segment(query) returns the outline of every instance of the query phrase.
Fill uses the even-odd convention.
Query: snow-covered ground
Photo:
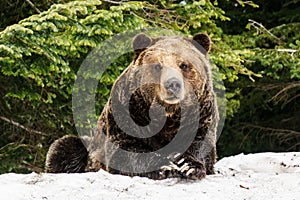
[[[28,200],[32,199],[47,200],[71,200],[130,199],[134,199],[173,200],[178,199],[182,200],[191,199],[203,200],[207,199],[226,200],[232,199],[241,200],[245,199],[264,200],[300,200],[300,152],[292,152],[290,153],[265,153],[244,155],[242,154],[235,156],[221,159],[215,166],[217,174],[209,176],[202,180],[198,181],[190,181],[174,179],[168,179],[160,181],[156,181],[145,178],[137,177],[132,178],[119,175],[112,175],[102,171],[95,173],[73,174],[38,174],[34,173],[25,175],[17,174],[6,174],[0,175],[0,200]]]

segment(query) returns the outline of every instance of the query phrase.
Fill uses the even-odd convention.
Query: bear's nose
[[[177,96],[181,89],[181,84],[180,80],[179,80],[176,78],[172,78],[168,79],[165,83],[164,86],[167,91],[173,95]]]

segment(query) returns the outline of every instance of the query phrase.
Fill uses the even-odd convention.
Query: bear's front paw
[[[203,166],[201,167],[190,166],[189,170],[184,174],[183,174],[185,178],[197,180],[197,179],[201,179],[205,177],[206,175],[206,171],[204,167]]]
[[[195,179],[195,180],[204,178],[206,175],[206,171],[203,163],[197,163],[196,165],[188,161],[187,161],[183,158],[182,158],[179,160],[174,162],[170,162],[170,165],[164,166],[161,167],[161,173],[160,171],[161,176],[165,178],[176,177],[191,179]]]

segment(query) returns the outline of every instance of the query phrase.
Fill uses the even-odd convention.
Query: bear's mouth
[[[169,104],[175,104],[179,103],[180,99],[180,97],[179,96],[174,94],[171,94],[166,97],[164,99],[163,97],[163,101]]]
[[[162,95],[159,95],[159,99],[165,103],[170,105],[175,104],[181,103],[179,102],[182,101],[184,97],[182,93],[182,91],[176,93],[174,92],[167,91],[164,89],[159,93]]]

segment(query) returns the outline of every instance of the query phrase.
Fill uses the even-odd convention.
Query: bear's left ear
[[[136,54],[138,55],[145,49],[149,46],[151,45],[152,41],[152,39],[150,37],[143,33],[139,33],[141,34],[136,35],[134,39],[133,40],[133,48]]]
[[[199,33],[197,34],[193,37],[193,41],[192,42],[198,49],[199,50],[205,55],[209,52],[211,45],[211,40],[209,36],[207,34],[203,33]]]

